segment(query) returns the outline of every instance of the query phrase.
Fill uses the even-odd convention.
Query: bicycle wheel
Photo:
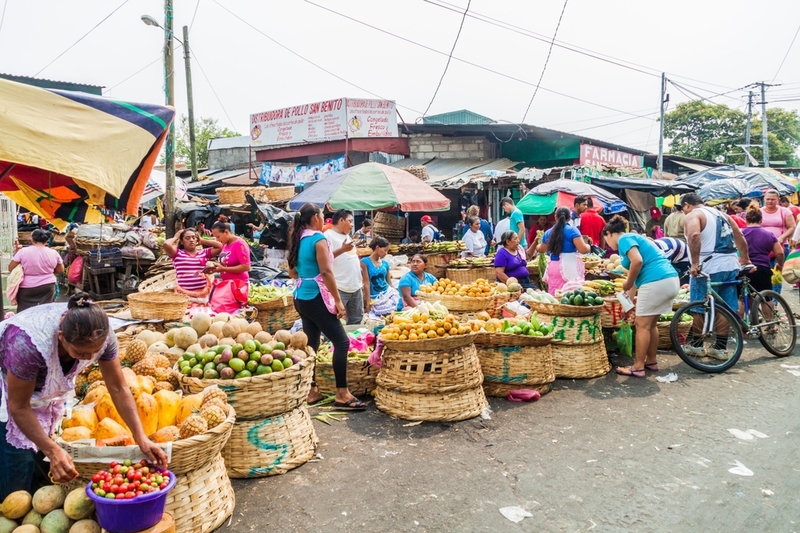
[[[759,340],[767,351],[778,357],[784,357],[790,355],[795,347],[796,341],[795,319],[789,305],[781,295],[771,290],[766,290],[759,293],[764,300],[761,304],[753,302],[750,312],[751,326],[755,327],[761,324],[768,323],[769,325],[758,327]],[[764,305],[769,305],[770,309],[765,309]]]
[[[714,324],[710,324],[711,305],[704,301],[686,303],[676,311],[670,326],[670,335],[673,347],[681,359],[688,365],[698,370],[709,373],[723,372],[736,364],[743,350],[743,334],[735,317],[726,309],[719,305],[714,305],[715,319]],[[689,315],[694,322],[688,334],[684,335],[679,331],[679,325],[687,320],[683,317]],[[695,308],[699,312],[691,312]]]

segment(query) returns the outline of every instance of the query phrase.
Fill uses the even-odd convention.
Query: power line
[[[394,33],[388,31],[339,12],[333,10],[325,6],[316,3],[310,0],[305,0],[306,2],[319,8],[354,22],[422,48],[441,55],[448,55],[447,53]],[[642,118],[647,118],[636,114],[601,104],[596,103],[544,87],[540,85],[540,90],[551,93],[570,99],[626,115]],[[535,88],[535,84],[529,81],[521,79],[473,62],[453,55],[452,59],[482,70]]]
[[[450,52],[442,74],[432,97],[425,111],[422,116],[424,117],[430,109],[437,95],[448,69],[454,52],[463,28],[464,23],[471,4],[471,0],[468,0],[468,2],[460,23],[457,34]]]
[[[792,48],[797,37],[800,32],[800,27],[799,25],[797,31],[796,31],[787,51],[782,60],[773,78],[771,83],[775,81],[781,70]]]
[[[157,58],[135,72],[129,76],[117,83],[107,89],[106,88],[106,92],[110,92],[115,88],[137,75],[163,58],[160,54]]]
[[[520,123],[525,123],[528,113],[534,100],[548,65],[557,34],[560,27],[563,16],[569,0],[565,0],[552,38],[549,46],[548,51],[540,76],[533,94]]]
[[[127,4],[129,0],[124,0],[120,5],[100,21],[85,34],[79,38],[79,39],[46,65],[35,74],[34,73],[34,78],[40,74],[80,42],[126,4]]]
[[[200,0],[197,0],[195,8],[192,17],[189,27],[189,32],[191,32],[198,10],[200,4]]]
[[[595,129],[617,124],[637,119],[639,117],[631,117],[616,121],[595,126],[588,127],[574,130],[571,130],[570,133],[573,133]],[[660,113],[657,111],[650,114],[653,115]],[[637,129],[633,131],[638,131]]]
[[[194,49],[190,50],[191,55],[194,59],[207,82],[224,113],[228,119],[233,129],[236,130],[235,124],[232,120],[212,84],[209,78],[206,74],[198,57],[197,57]]]
[[[2,31],[3,21],[4,23],[4,18],[6,13],[8,0],[5,0],[4,2],[3,11],[1,15],[0,13],[0,31]]]

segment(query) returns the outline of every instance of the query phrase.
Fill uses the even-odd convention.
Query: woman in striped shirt
[[[197,232],[192,228],[187,228],[180,231],[173,238],[164,241],[164,251],[172,260],[175,268],[177,284],[174,292],[185,294],[195,303],[207,303],[211,285],[211,276],[204,273],[204,269],[210,259],[219,255],[222,250],[222,244],[215,240],[201,239]]]

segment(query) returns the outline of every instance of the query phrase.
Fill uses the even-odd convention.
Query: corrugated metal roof
[[[208,150],[213,150],[237,148],[245,148],[249,147],[250,140],[250,136],[235,136],[237,137],[219,138],[211,139],[209,142]]]
[[[188,184],[188,190],[205,188],[214,183],[220,182],[229,178],[233,178],[248,173],[250,169],[223,170],[211,170],[201,173],[199,177],[206,178]]]
[[[517,164],[507,158],[495,159],[448,159],[434,158],[432,159],[403,159],[391,164],[391,166],[400,168],[412,165],[423,165],[427,168],[429,176],[428,184],[436,188],[459,188],[476,177],[481,177],[486,171],[505,171],[513,168]]]
[[[491,124],[497,122],[492,119],[466,109],[433,115],[423,117],[423,124]]]

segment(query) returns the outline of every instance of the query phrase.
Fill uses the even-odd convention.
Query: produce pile
[[[586,292],[581,287],[572,291],[567,292],[561,295],[559,303],[563,305],[584,306],[600,306],[604,304],[603,299],[597,293],[592,291]]]
[[[38,489],[33,495],[23,490],[10,493],[2,503],[0,519],[0,533],[101,533],[101,528],[94,518],[95,506],[82,487],[68,492],[60,485],[50,485]]]
[[[263,303],[283,298],[292,295],[292,290],[285,287],[276,287],[272,285],[255,284],[251,283],[249,287],[249,298],[248,303],[252,304],[257,303]]]
[[[560,303],[559,300],[547,292],[545,291],[530,289],[530,288],[520,295],[520,300],[524,302],[536,302],[543,303],[556,304]]]
[[[448,268],[465,268],[463,269],[485,267],[494,265],[494,255],[489,255],[491,256],[481,257],[457,258],[450,261],[447,265]]]
[[[125,460],[122,464],[112,460],[108,469],[99,471],[91,477],[91,485],[93,493],[101,498],[123,500],[133,500],[147,494],[156,493],[165,490],[170,482],[172,474],[168,471],[161,471],[152,467],[145,461],[134,463],[130,460]]]
[[[586,281],[583,284],[582,289],[588,293],[593,292],[601,296],[612,296],[617,292],[621,292],[623,280],[619,278],[619,282],[615,281],[600,280]]]
[[[225,421],[228,411],[226,394],[216,386],[207,388],[201,393],[182,396],[175,392],[164,390],[153,392],[150,380],[133,374],[130,369],[124,368],[123,373],[134,397],[137,411],[145,433],[154,442],[163,443],[187,438],[204,433]],[[70,417],[63,420],[60,438],[67,442],[94,438],[96,446],[126,446],[135,444],[131,432],[118,412],[103,382],[99,380],[91,386],[85,398],[73,409]]]
[[[443,278],[430,285],[421,285],[418,292],[425,294],[438,294],[451,296],[474,297],[484,297],[493,296],[496,288],[485,279],[479,279],[472,283],[465,285],[455,282],[446,278]],[[519,286],[513,278],[509,278],[509,281],[513,280],[515,283],[507,285],[507,291],[515,292],[510,285],[514,285],[515,289],[519,290]]]
[[[463,241],[444,241],[442,242],[437,242],[423,243],[423,247],[422,251],[427,254],[438,253],[451,253],[464,251],[466,248]]]
[[[603,261],[602,264],[603,270],[619,274],[627,274],[628,270],[622,266],[621,261],[621,257],[617,254],[612,254],[609,258]]]
[[[669,313],[663,314],[659,316],[658,322],[671,322],[674,317],[674,311]],[[685,313],[681,315],[681,322],[692,322],[692,315]]]
[[[488,313],[482,312],[477,314],[475,319],[471,319],[466,322],[473,332],[500,333],[540,337],[549,335],[552,331],[553,327],[539,322],[537,312],[533,312],[530,319],[519,317],[508,318],[502,319],[490,318]]]
[[[411,341],[440,338],[469,334],[473,331],[468,325],[460,323],[454,315],[448,313],[444,317],[440,316],[434,318],[426,312],[416,311],[409,316],[398,314],[394,315],[391,322],[380,331],[380,338],[384,340],[392,340]]]

